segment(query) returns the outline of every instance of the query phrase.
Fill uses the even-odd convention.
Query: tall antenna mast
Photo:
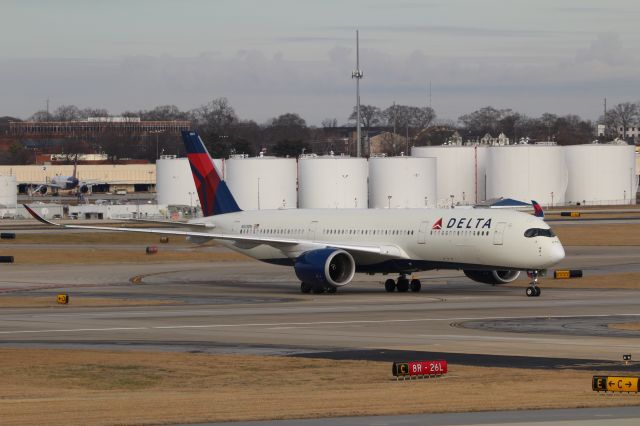
[[[605,139],[606,141],[607,131],[607,120],[606,116],[607,112],[607,101],[605,96],[604,101],[604,112],[603,119],[604,129],[603,131]]]
[[[359,33],[356,29],[356,69],[352,73],[352,78],[356,78],[356,94],[357,124],[357,138],[356,145],[357,157],[361,157],[361,123],[360,106],[359,83],[360,79],[363,78],[363,73],[359,67]]]
[[[431,83],[431,79],[429,82],[429,105],[428,105],[431,109],[432,105],[432,92],[431,87],[432,89]]]

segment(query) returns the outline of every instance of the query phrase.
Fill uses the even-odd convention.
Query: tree
[[[270,120],[268,125],[264,128],[263,133],[264,139],[268,145],[273,145],[285,141],[298,141],[300,142],[308,140],[309,136],[309,130],[306,125],[306,121],[297,114],[293,113],[287,113]]]
[[[361,125],[367,130],[371,127],[376,125],[380,123],[382,117],[380,108],[372,105],[360,105],[360,113]],[[357,118],[357,106],[354,106],[353,110],[349,118],[350,121],[355,121]]]
[[[327,118],[323,120],[322,120],[321,124],[324,129],[333,128],[338,127],[338,120],[335,118]]]
[[[221,135],[226,133],[231,125],[238,122],[238,118],[234,110],[225,97],[214,99],[208,103],[190,111],[188,115],[197,129],[202,130],[205,134],[209,133]]]
[[[468,114],[459,117],[459,121],[461,121],[466,132],[470,136],[474,136],[479,137],[483,136],[487,133],[494,134],[500,129],[499,121],[505,116],[513,113],[510,109],[500,110],[487,106]]]
[[[80,118],[86,119],[90,117],[108,117],[109,113],[107,109],[101,108],[83,108],[85,109],[80,110]]]
[[[629,102],[625,102],[616,105],[613,109],[607,111],[607,122],[618,130],[624,140],[626,140],[626,132],[630,125],[636,123],[639,117],[639,109],[637,104]],[[620,128],[623,130],[620,132]]]
[[[45,110],[39,110],[31,116],[30,116],[28,120],[30,121],[39,122],[43,122],[50,121],[51,119],[51,114],[49,113]]]
[[[281,157],[296,157],[304,152],[310,152],[310,147],[308,143],[299,140],[295,141],[286,139],[277,142],[271,149],[271,154]]]
[[[78,120],[82,118],[81,112],[79,108],[73,105],[62,105],[56,109],[52,115],[53,121],[71,121]]]
[[[399,105],[395,104],[382,111],[381,116],[385,121],[387,126],[395,128],[397,133],[404,133],[405,130],[410,129],[419,130],[427,127],[432,123],[436,116],[435,111],[429,107],[419,107],[404,105]]]

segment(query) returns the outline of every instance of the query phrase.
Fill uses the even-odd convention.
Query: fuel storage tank
[[[16,208],[17,202],[17,184],[16,177],[12,175],[0,175],[0,208]]]
[[[634,204],[638,183],[636,171],[635,152],[635,147],[622,142],[623,143],[595,144],[590,144],[566,146],[565,150],[568,169],[569,181],[566,193],[566,202],[572,204],[580,203],[588,205],[595,204]]]
[[[497,146],[489,148],[486,172],[486,194],[488,199],[499,198],[511,198],[526,202],[534,200],[543,205],[547,206],[564,204],[568,180],[568,175],[564,149],[554,143],[542,143],[540,144],[522,144],[506,146]]]
[[[488,147],[479,145],[465,146],[442,146],[411,147],[411,155],[415,157],[432,157],[437,159],[437,207],[446,207],[452,204],[474,204],[485,200],[485,178]]]
[[[304,155],[299,158],[298,165],[298,202],[300,208],[368,208],[367,189],[368,167],[366,158],[354,158],[346,156],[326,156]]]
[[[249,157],[245,155],[235,155],[225,161],[225,179],[229,188],[240,208],[246,210],[296,208],[297,203],[296,190],[296,160],[291,158],[280,158],[263,156],[257,157]]]
[[[437,174],[436,158],[426,158],[399,156],[401,157],[373,157],[369,159],[369,208],[418,208],[435,207],[437,200],[437,190],[436,186]]]
[[[162,156],[156,162],[156,183],[157,203],[162,205],[181,206],[199,207],[200,205],[198,194],[194,182],[191,169],[187,158],[177,158],[174,156]],[[224,178],[224,161],[221,159],[213,159],[214,163]]]

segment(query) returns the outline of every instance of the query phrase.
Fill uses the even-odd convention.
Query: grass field
[[[253,356],[164,353],[14,349],[1,349],[0,374],[4,381],[0,389],[0,409],[3,425],[54,424],[139,424],[301,418],[360,415],[370,415],[572,407],[638,405],[639,395],[600,395],[591,390],[592,372],[569,370],[554,371],[475,367],[449,365],[450,373],[444,378],[398,382],[391,378],[391,363]]]

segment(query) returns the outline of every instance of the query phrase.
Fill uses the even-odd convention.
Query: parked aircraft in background
[[[436,269],[450,269],[463,270],[466,276],[475,281],[488,284],[501,284],[514,281],[522,271],[529,271],[533,278],[526,292],[527,296],[539,296],[538,272],[555,264],[564,258],[565,254],[562,244],[547,224],[539,217],[516,211],[488,209],[301,209],[242,211],[217,171],[202,141],[196,132],[188,131],[183,136],[204,217],[186,222],[184,230],[120,228],[74,225],[60,225],[47,221],[25,206],[34,217],[44,223],[68,228],[179,235],[185,236],[194,243],[217,240],[231,249],[268,263],[291,266],[300,280],[302,293],[335,292],[337,288],[349,284],[357,272],[372,274],[398,274],[398,279],[386,279],[385,288],[388,292],[420,291],[420,280],[406,278],[414,272]]]
[[[30,195],[37,193],[45,195],[50,191],[56,193],[60,190],[76,190],[78,194],[85,194],[91,191],[92,185],[104,184],[107,182],[87,181],[80,180],[77,176],[77,156],[74,164],[72,176],[53,176],[50,181],[43,184],[39,184],[34,188],[29,189]]]

